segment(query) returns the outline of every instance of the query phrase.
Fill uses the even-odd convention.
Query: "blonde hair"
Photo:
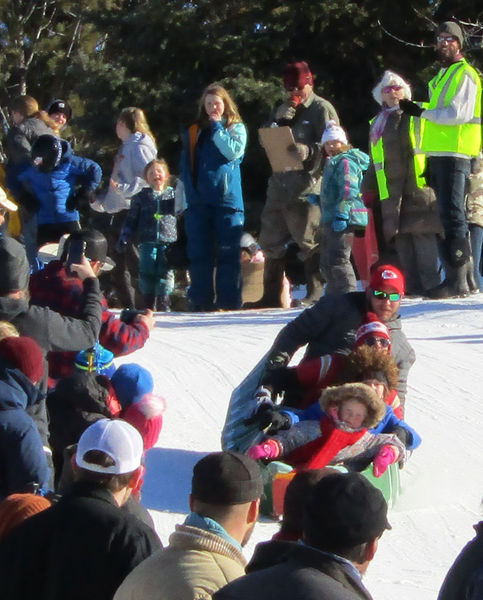
[[[11,337],[19,337],[19,333],[15,326],[11,323],[6,321],[0,321],[0,341],[6,338]]]
[[[147,182],[147,176],[148,172],[151,168],[157,164],[162,166],[165,170],[167,174],[166,183],[164,187],[166,188],[168,184],[169,179],[171,176],[168,165],[165,159],[161,158],[157,158],[152,160],[145,166],[143,173],[143,177]]]
[[[22,115],[23,119],[30,118],[34,118],[39,119],[45,123],[49,127],[55,131],[57,124],[50,117],[46,111],[39,110],[39,106],[36,99],[28,95],[22,95],[15,98],[10,106],[11,112],[16,112]]]
[[[156,140],[150,129],[144,112],[142,109],[135,107],[127,107],[122,109],[118,117],[118,120],[122,121],[131,132],[134,133],[138,132],[147,134],[156,144]]]
[[[226,126],[228,127],[233,124],[238,123],[242,123],[242,120],[238,110],[238,107],[225,88],[218,83],[211,84],[204,90],[199,103],[199,117],[200,121],[205,120],[207,116],[204,104],[205,104],[205,100],[208,95],[215,95],[220,97],[224,104],[224,109],[223,116],[226,120]]]

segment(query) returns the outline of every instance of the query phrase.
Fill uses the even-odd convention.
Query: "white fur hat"
[[[392,71],[386,70],[383,75],[382,78],[372,91],[372,94],[377,103],[382,106],[382,89],[387,86],[393,85],[397,85],[401,86],[404,90],[405,94],[404,98],[411,100],[412,96],[411,89],[409,83],[405,81],[402,77]]]
[[[343,128],[338,125],[334,120],[330,120],[327,124],[326,128],[322,136],[321,143],[324,144],[328,141],[334,140],[342,142],[344,144],[348,144],[347,136]]]

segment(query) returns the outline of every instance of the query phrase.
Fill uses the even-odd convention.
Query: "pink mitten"
[[[380,449],[378,453],[375,457],[373,461],[373,472],[375,477],[381,476],[386,470],[389,465],[397,461],[399,457],[399,453],[395,447],[386,445]]]
[[[266,459],[275,459],[280,455],[281,449],[279,444],[276,440],[272,439],[267,439],[263,443],[254,446],[249,449],[247,453],[248,456],[255,460]]]

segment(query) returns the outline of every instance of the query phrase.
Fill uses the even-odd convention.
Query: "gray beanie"
[[[28,286],[30,274],[30,269],[24,248],[19,242],[8,236],[0,235],[0,294],[6,294],[21,290],[26,290]]]
[[[447,33],[457,38],[460,44],[461,49],[464,43],[464,38],[462,30],[460,26],[455,22],[451,21],[447,21],[442,23],[438,27],[436,31],[436,36],[442,33]]]

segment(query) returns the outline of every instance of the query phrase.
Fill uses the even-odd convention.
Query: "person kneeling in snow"
[[[383,400],[368,386],[362,383],[349,383],[341,386],[327,388],[321,395],[320,404],[324,413],[320,420],[301,421],[288,429],[280,431],[274,436],[248,450],[248,455],[255,459],[267,459],[272,460],[282,457],[284,461],[296,467],[313,468],[321,468],[327,465],[341,463],[347,466],[365,460],[374,462],[374,475],[378,477],[384,473],[389,465],[405,459],[405,448],[401,441],[394,434],[373,434],[369,430],[377,425],[386,414],[386,406]]]

